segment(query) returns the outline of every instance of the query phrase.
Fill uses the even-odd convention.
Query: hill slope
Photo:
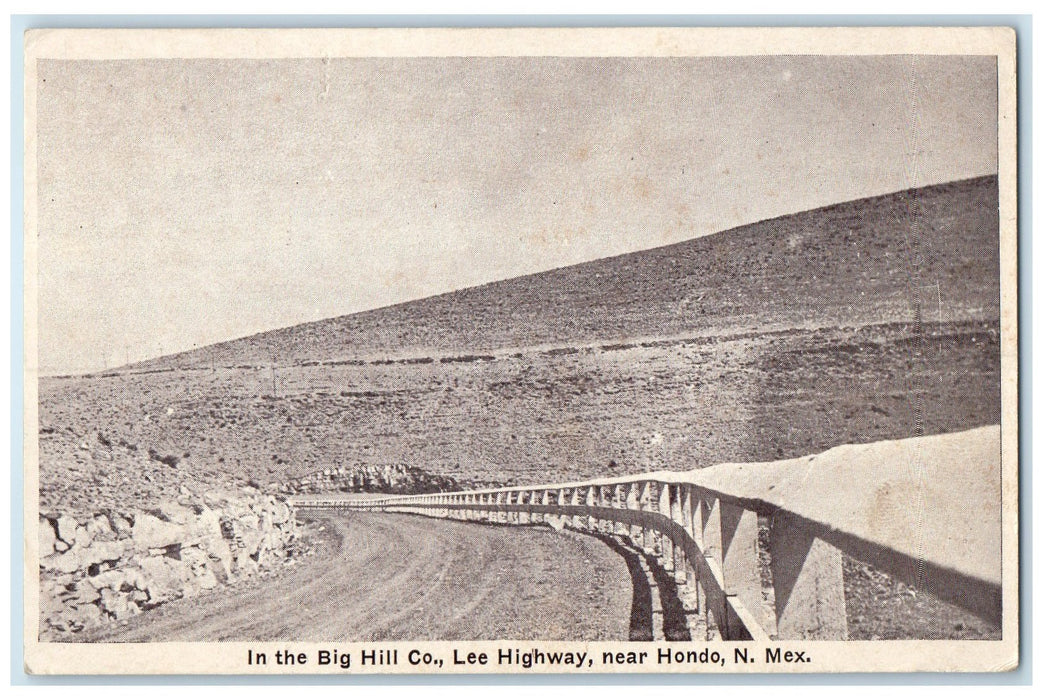
[[[917,295],[927,297],[922,316],[927,320],[998,319],[998,189],[995,175],[853,201],[764,221],[685,242],[502,281],[365,312],[275,330],[135,365],[135,369],[248,364],[297,364],[338,359],[448,351],[488,352],[495,349],[641,336],[717,334],[730,331],[815,326],[856,326],[913,318]]]
[[[956,431],[999,422],[998,220],[995,178],[981,178],[806,212],[667,247],[570,267],[359,314],[272,332],[222,344],[212,369],[208,350],[155,360],[149,368],[90,376],[40,380],[41,505],[89,510],[108,502],[143,505],[188,486],[252,480],[274,484],[328,470],[367,470],[402,465],[465,482],[541,482],[801,456],[844,444]],[[271,369],[268,348],[276,348],[280,366]],[[917,296],[926,298],[916,324]]]

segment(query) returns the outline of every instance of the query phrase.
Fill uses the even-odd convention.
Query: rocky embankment
[[[419,468],[402,464],[375,465],[371,464],[359,464],[351,467],[328,468],[303,477],[287,481],[281,488],[287,494],[303,494],[341,492],[362,492],[408,494],[444,492],[459,490],[463,486],[451,477],[433,474]]]
[[[88,517],[51,513],[42,515],[39,524],[40,568],[40,635],[43,640],[65,639],[86,629],[118,623],[170,601],[191,596],[292,561],[306,550],[293,512],[283,499],[248,489],[240,494],[209,492],[199,496],[184,488],[176,501],[166,501],[154,509],[125,512],[107,511]]]

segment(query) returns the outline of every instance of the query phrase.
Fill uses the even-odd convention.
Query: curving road
[[[556,532],[547,528],[485,525],[394,514],[358,512],[332,516],[316,523],[325,529],[314,553],[271,577],[253,579],[224,590],[168,604],[133,619],[128,625],[97,636],[94,641],[251,641],[255,640],[320,641],[536,639],[551,640],[626,640],[632,635],[633,574],[624,558],[603,540],[568,531]]]

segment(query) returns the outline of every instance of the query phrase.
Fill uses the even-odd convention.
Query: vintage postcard
[[[25,34],[25,664],[32,674],[561,674],[1013,670],[1019,661],[1015,34],[1010,28],[655,29],[39,30]]]

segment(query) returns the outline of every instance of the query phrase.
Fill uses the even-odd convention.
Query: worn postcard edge
[[[998,171],[1000,214],[1002,469],[1002,639],[997,641],[862,641],[779,643],[772,645],[803,650],[815,663],[747,666],[741,672],[944,672],[1001,671],[1017,669],[1019,656],[1018,479],[1017,117],[1015,35],[1010,27],[840,27],[834,28],[376,29],[42,29],[25,33],[24,296],[24,619],[25,671],[34,674],[460,673],[460,667],[420,668],[405,664],[380,670],[246,665],[246,652],[288,649],[313,655],[332,646],[357,655],[361,649],[398,649],[403,657],[413,649],[448,658],[455,652],[485,652],[493,657],[500,649],[517,648],[590,652],[648,650],[667,645],[642,642],[418,642],[319,644],[298,642],[109,644],[39,642],[38,518],[39,514],[37,318],[38,312],[36,134],[36,60],[41,59],[88,60],[114,59],[477,56],[611,56],[872,55],[877,54],[996,55],[998,78]],[[734,672],[738,667],[705,665],[629,666],[622,673],[669,673]],[[726,642],[701,643],[668,643],[672,647],[709,647],[730,656],[737,647],[759,650],[766,645]],[[490,666],[466,669],[468,673],[544,673],[548,670]]]

